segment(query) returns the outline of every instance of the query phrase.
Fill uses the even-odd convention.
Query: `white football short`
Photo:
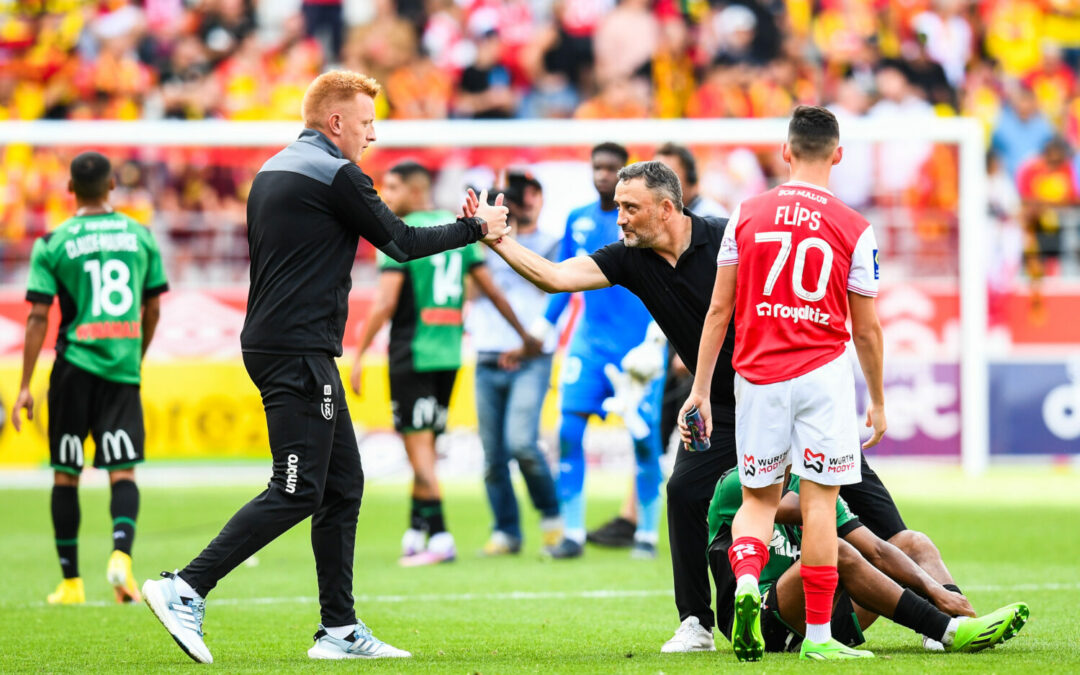
[[[740,478],[743,486],[754,488],[769,486],[782,480],[789,464],[794,474],[821,485],[845,485],[861,481],[861,452],[857,421],[854,375],[847,357],[843,354],[832,362],[793,379],[769,384],[756,385],[735,374],[736,432]]]

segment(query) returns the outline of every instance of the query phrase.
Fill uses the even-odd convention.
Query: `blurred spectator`
[[[613,79],[624,79],[641,74],[646,71],[660,42],[660,24],[650,9],[651,0],[620,0],[618,6],[604,16],[597,27],[593,41],[596,70],[596,76],[599,81],[609,81]]]
[[[407,64],[401,66],[394,71],[387,80],[386,87],[390,100],[391,116],[395,119],[442,119],[448,116],[453,87],[447,72],[438,69],[427,54],[422,50]]]
[[[1017,186],[1022,202],[1022,217],[1028,233],[1028,272],[1032,278],[1037,279],[1049,273],[1056,273],[1058,261],[1061,254],[1061,207],[1080,205],[1080,183],[1074,168],[1070,162],[1070,148],[1062,137],[1054,137],[1046,143],[1040,155],[1024,163],[1017,174]]]
[[[202,42],[192,34],[180,38],[173,48],[171,56],[162,71],[160,77],[161,89],[162,113],[165,118],[176,119],[202,119],[208,117],[216,104],[214,83],[210,77],[211,65]]]
[[[303,0],[301,8],[308,36],[316,38],[324,46],[324,52],[331,63],[339,60],[343,44],[344,26],[344,20],[342,0]]]
[[[967,20],[962,14],[965,7],[965,0],[934,0],[935,9],[924,12],[914,17],[913,26],[925,45],[926,55],[935,62],[941,65],[950,85],[955,89],[963,83],[966,66],[971,56],[973,37],[971,27]],[[930,96],[930,100],[935,100],[935,96]]]
[[[871,107],[868,113],[868,118],[884,125],[917,123],[919,118],[933,117],[933,110],[910,83],[907,73],[901,64],[889,61],[882,64],[878,71],[876,81],[880,100]],[[916,175],[930,155],[933,147],[927,142],[891,141],[879,144],[876,165],[877,170],[876,179],[879,192],[887,199],[894,200],[913,184]]]
[[[255,26],[253,9],[247,0],[203,0],[200,16],[199,34],[207,49],[213,64],[224,60],[238,48],[243,40],[254,32]]]
[[[457,116],[479,119],[509,118],[515,115],[517,103],[512,87],[509,71],[500,61],[502,47],[497,30],[489,29],[477,38],[475,61],[462,72],[457,98],[454,106]]]
[[[843,153],[842,161],[832,169],[830,180],[830,189],[846,204],[857,209],[861,209],[870,204],[873,196],[875,170],[873,145],[866,143],[846,142],[841,138]],[[827,107],[836,117],[842,129],[847,121],[864,116],[871,105],[868,95],[856,80],[848,78],[840,84],[835,102]]]
[[[654,158],[669,167],[678,175],[682,188],[683,202],[686,209],[700,216],[725,217],[730,213],[723,206],[700,191],[698,170],[696,159],[687,147],[673,143],[666,143],[658,148]]]
[[[812,33],[814,45],[823,55],[827,62],[843,64],[852,63],[877,32],[877,18],[871,3],[854,0],[824,0],[821,4],[821,9],[814,18]]]
[[[985,128],[988,142],[999,117],[1002,106],[1002,94],[999,81],[992,62],[979,60],[971,64],[966,78],[960,111],[962,115],[974,117],[983,123]]]
[[[992,292],[1004,292],[1013,284],[1019,270],[1023,247],[1023,234],[1020,224],[1021,200],[1014,181],[1005,170],[999,157],[990,151],[987,156],[988,196],[991,230],[988,239],[987,254],[990,261],[988,272],[989,281]]]
[[[1075,74],[1063,60],[1061,47],[1049,42],[1043,42],[1043,63],[1023,78],[1023,85],[1031,90],[1041,112],[1054,124],[1061,124],[1066,111],[1066,106],[1070,98],[1075,96],[1077,79]]]
[[[1043,13],[1040,3],[1033,0],[992,0],[976,4],[982,14],[986,33],[985,49],[988,55],[1000,64],[1004,73],[1011,77],[1021,77],[1038,66],[1041,58],[1040,35]]]
[[[1024,163],[1017,174],[1017,184],[1019,193],[1025,204],[1040,209],[1047,207],[1068,206],[1077,204],[1080,200],[1080,188],[1075,171],[1070,161],[1071,150],[1064,138],[1057,136],[1048,141],[1040,154]]]
[[[1010,175],[1015,176],[1022,163],[1040,152],[1048,141],[1054,136],[1054,130],[1048,119],[1039,111],[1034,93],[1028,87],[1018,87],[1014,92],[1009,103],[1001,112],[992,140],[992,147],[1002,158],[1006,169]]]
[[[748,66],[736,65],[725,58],[720,58],[710,67],[703,83],[693,94],[687,108],[687,116],[694,118],[725,117],[752,117],[752,110],[745,86],[749,79],[746,75],[750,72]]]
[[[366,73],[385,83],[391,73],[411,61],[418,52],[416,33],[413,25],[396,14],[392,0],[375,0],[375,15],[367,24],[354,28],[350,32],[345,49],[350,50],[364,64]]]
[[[573,117],[580,119],[602,119],[643,118],[649,116],[649,107],[647,103],[647,87],[639,80],[629,80],[621,78],[615,78],[603,84],[599,93],[579,106]]]
[[[761,54],[754,51],[754,45],[758,19],[754,12],[742,3],[715,7],[703,28],[702,50],[713,60],[721,59],[731,62],[760,63],[764,61]]]
[[[930,58],[926,46],[926,36],[921,32],[916,34],[916,39],[904,46],[907,59],[904,65],[913,84],[923,91],[923,97],[935,106],[945,106],[950,111],[955,111],[957,105],[953,89],[944,69],[940,63]]]
[[[696,85],[696,80],[693,60],[687,48],[689,33],[685,24],[681,18],[668,18],[662,22],[660,28],[660,43],[652,59],[651,70],[655,104],[655,113],[658,118],[683,118]]]

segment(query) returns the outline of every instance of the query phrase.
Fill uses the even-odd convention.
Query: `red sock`
[[[838,580],[838,572],[836,566],[813,566],[801,565],[801,574],[805,598],[807,624],[830,624],[834,595]]]
[[[760,579],[761,571],[768,562],[769,556],[768,548],[764,545],[762,541],[754,537],[740,537],[734,541],[729,550],[729,559],[736,581],[746,574],[750,574],[756,579]]]

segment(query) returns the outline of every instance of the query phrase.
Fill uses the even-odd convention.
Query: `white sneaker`
[[[147,605],[180,647],[188,656],[197,662],[209,664],[214,662],[212,656],[203,640],[202,624],[205,613],[205,601],[200,597],[181,597],[176,587],[174,573],[162,572],[160,580],[147,580],[142,587],[142,596]]]
[[[681,653],[705,651],[716,651],[712,631],[704,628],[696,616],[691,616],[682,622],[672,638],[664,644],[661,650],[662,653]]]
[[[381,658],[406,658],[412,656],[410,652],[396,648],[384,642],[373,636],[371,630],[362,622],[358,622],[352,635],[343,639],[334,638],[326,632],[325,628],[320,624],[319,629],[315,636],[315,645],[307,651],[308,656],[313,659],[328,659],[332,660],[358,658],[370,659]]]
[[[414,567],[432,565],[443,563],[452,562],[456,559],[456,548],[453,536],[448,532],[442,532],[431,536],[428,542],[427,549],[411,556],[405,556],[399,559],[399,564],[404,567]]]
[[[427,542],[427,536],[425,531],[410,528],[404,532],[401,542],[401,556],[404,557],[412,556],[425,550]]]

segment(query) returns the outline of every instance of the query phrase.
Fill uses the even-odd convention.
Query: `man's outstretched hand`
[[[487,233],[481,240],[488,244],[493,244],[511,232],[507,222],[508,209],[503,204],[503,193],[498,194],[493,205],[487,203],[487,190],[482,191],[478,197],[472,189],[469,189],[462,209],[463,217],[479,217],[487,222]]]

